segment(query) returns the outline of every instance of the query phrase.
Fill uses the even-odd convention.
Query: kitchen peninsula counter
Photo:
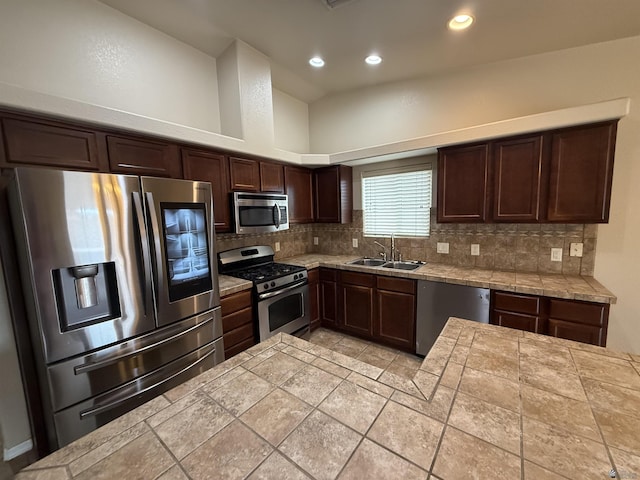
[[[363,272],[421,280],[435,281],[535,295],[559,298],[612,304],[616,302],[616,297],[593,277],[572,275],[528,273],[460,267],[434,263],[426,264],[415,270],[411,271],[347,264],[360,257],[317,254],[307,254],[278,260],[282,262],[304,266],[308,269],[323,267]]]
[[[451,318],[412,381],[289,335],[279,334],[192,379],[23,470],[16,479],[189,478],[235,478],[344,479],[379,478],[427,479],[495,478],[506,479],[605,479],[614,468],[620,478],[640,478],[640,357],[575,342]]]

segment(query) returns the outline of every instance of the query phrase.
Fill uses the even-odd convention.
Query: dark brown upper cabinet
[[[543,135],[534,136],[496,142],[492,146],[492,157],[494,177],[493,220],[497,222],[520,222],[535,223],[539,221],[544,211],[541,203],[544,198],[543,179],[546,172],[546,165],[543,161]]]
[[[25,118],[15,115],[8,114],[0,119],[3,134],[0,140],[0,166],[7,167],[15,167],[27,165],[34,165],[92,171],[108,171],[108,163],[106,155],[99,148],[99,133],[92,129],[64,123],[34,118]]]
[[[206,151],[183,148],[181,152],[184,178],[190,180],[196,180],[210,182],[212,186],[212,190],[214,217],[214,224],[216,233],[227,232],[231,231],[231,219],[229,197],[229,180],[227,164],[227,159],[224,155]]]
[[[288,196],[289,212],[289,219],[290,223],[310,223],[314,221],[313,208],[313,177],[312,170],[305,168],[288,166],[284,166],[285,186],[285,192]]]
[[[352,175],[352,168],[347,166],[339,165],[313,170],[314,181],[315,213],[315,221],[325,223],[352,223],[353,198]]]
[[[255,160],[233,157],[229,157],[229,166],[231,186],[231,190],[258,192],[260,189],[260,179],[259,162]]]
[[[479,144],[457,146],[440,149],[438,153],[438,222],[452,222],[573,223],[603,223],[608,222],[617,120],[602,123],[581,126],[492,141]],[[493,207],[488,215],[483,200],[490,200]]]
[[[550,183],[547,219],[552,222],[608,223],[612,180],[614,154],[617,122],[609,122],[601,124],[568,129],[553,133],[551,143],[552,149],[550,165]]]
[[[106,139],[110,166],[110,171],[116,173],[157,176],[161,177],[182,178],[182,171],[177,144],[168,143],[146,139],[135,138],[123,136],[107,135]]]
[[[464,146],[449,147],[438,150],[438,181],[437,204],[437,221],[441,223],[450,222],[483,222],[487,220],[487,216],[489,192],[489,147],[487,143]]]
[[[280,164],[268,162],[260,162],[260,191],[274,193],[284,193],[284,173],[283,166]]]

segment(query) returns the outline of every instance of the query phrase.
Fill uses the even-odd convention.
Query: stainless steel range
[[[304,267],[273,262],[274,254],[272,247],[266,246],[253,246],[219,252],[219,269],[220,273],[248,280],[253,282],[254,302],[258,320],[257,331],[260,342],[276,334],[281,332],[303,337],[307,336],[310,330],[309,298],[308,289],[307,271]]]

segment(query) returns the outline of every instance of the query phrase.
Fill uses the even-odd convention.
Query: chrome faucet
[[[374,241],[374,245],[375,244],[379,246],[383,249],[383,252],[380,252],[380,254],[383,258],[384,261],[387,261],[387,250],[386,246],[382,244],[377,241]]]
[[[396,255],[395,242],[394,235],[392,232],[391,237],[391,260],[393,263],[396,259]]]

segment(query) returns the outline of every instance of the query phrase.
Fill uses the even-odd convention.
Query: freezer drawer
[[[489,324],[490,310],[490,289],[428,281],[418,281],[417,303],[416,340],[416,350],[417,354],[426,356],[438,337],[449,317],[457,317]]]
[[[223,339],[219,339],[204,346],[156,370],[112,390],[102,395],[95,397],[56,413],[54,419],[57,437],[57,448],[64,446],[170,389],[203,372],[224,360],[224,352]]]

